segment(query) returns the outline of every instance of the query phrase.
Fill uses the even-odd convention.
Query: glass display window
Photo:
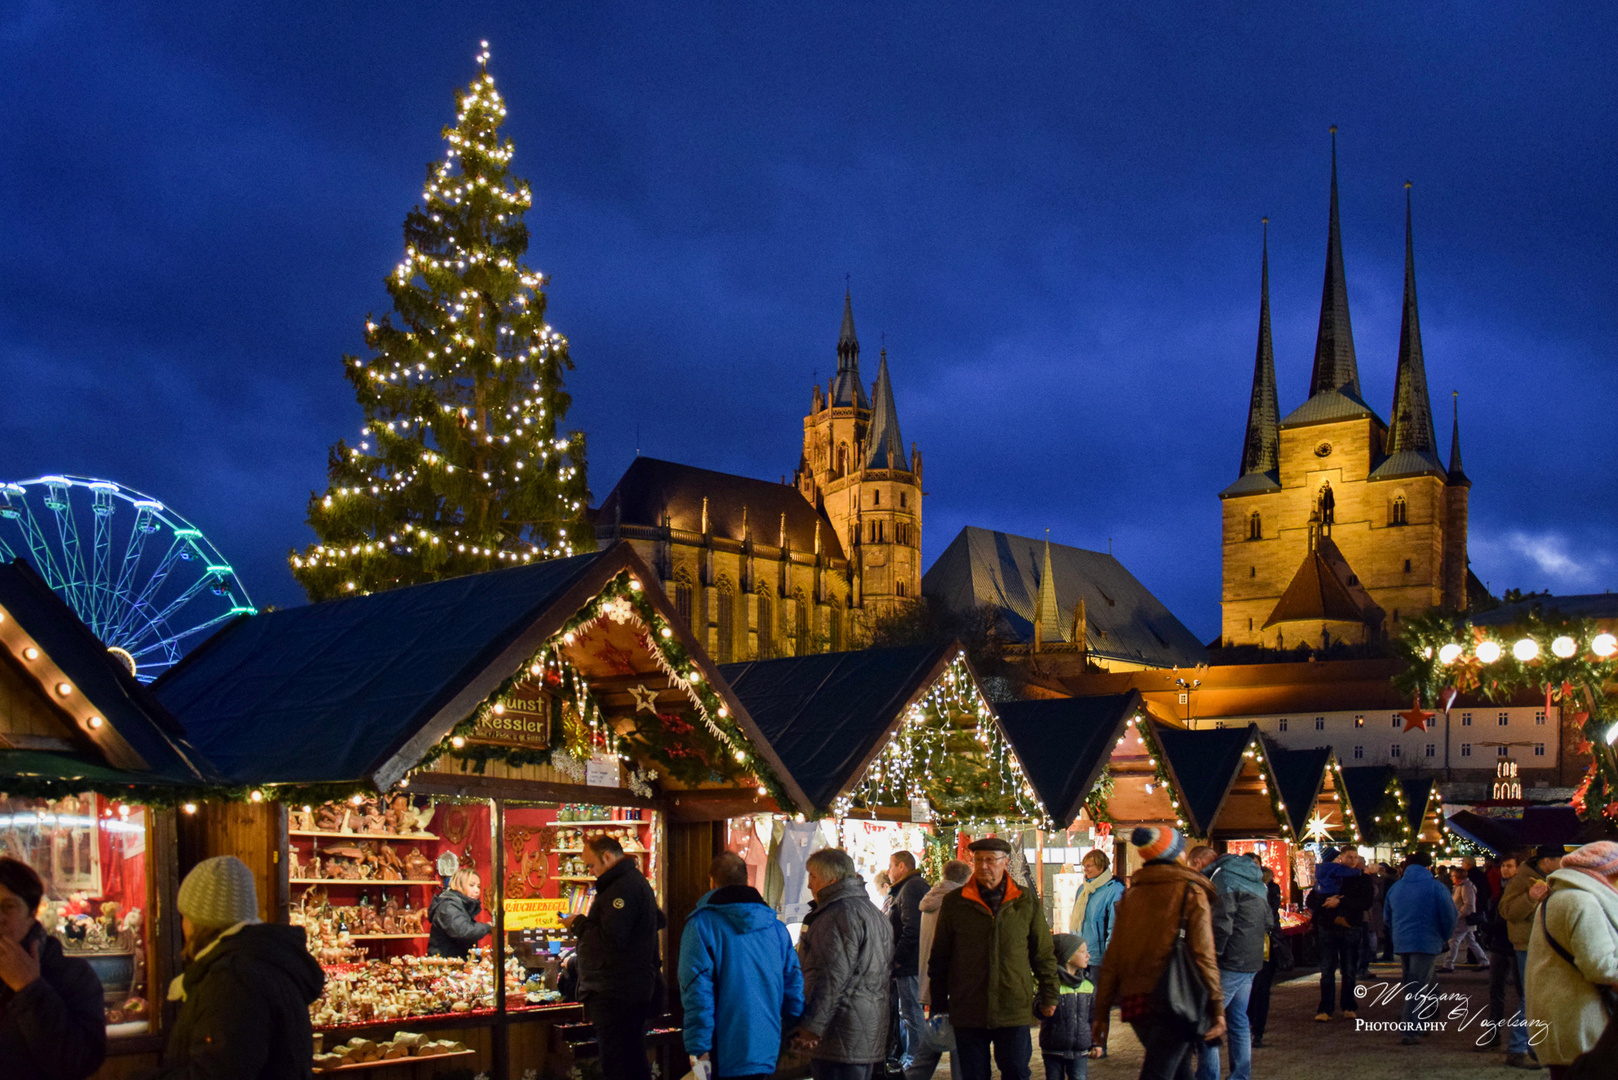
[[[154,956],[147,917],[152,908],[148,855],[151,823],[147,808],[88,793],[55,799],[0,796],[0,855],[17,858],[31,866],[41,877],[46,889],[37,917],[47,932],[60,940],[67,955],[88,961],[103,985],[105,1014],[109,1036],[139,1035],[151,1031],[151,974]]]
[[[500,893],[505,937],[507,1011],[515,1012],[573,1001],[576,969],[573,963],[576,942],[561,921],[568,916],[586,912],[595,896],[594,879],[585,865],[585,842],[596,835],[612,837],[648,879],[661,905],[663,901],[662,860],[658,814],[652,809],[580,803],[505,802],[503,824],[505,874]]]

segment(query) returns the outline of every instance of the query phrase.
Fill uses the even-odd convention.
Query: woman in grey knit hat
[[[202,860],[183,880],[176,902],[185,936],[186,970],[170,984],[168,999],[181,1002],[178,1018],[169,1039],[158,1080],[303,1080],[311,1075],[313,1044],[308,1008],[323,989],[324,973],[308,951],[302,927],[261,923],[259,919],[256,885],[251,869],[231,855]]]

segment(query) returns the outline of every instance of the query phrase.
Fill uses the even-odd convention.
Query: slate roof
[[[871,406],[863,388],[858,364],[859,348],[851,307],[851,295],[845,290],[845,305],[836,353],[838,357],[838,369],[832,385],[829,403],[831,407],[851,407],[866,409]]]
[[[960,650],[954,642],[942,646],[928,645],[822,654],[721,665],[719,671],[785,769],[817,810],[824,811],[861,775],[918,694],[935,681]]]
[[[1321,788],[1325,770],[1333,754],[1330,747],[1288,750],[1278,746],[1266,737],[1265,748],[1294,836],[1302,837]]]
[[[1347,390],[1357,397],[1360,392],[1355,351],[1351,328],[1342,253],[1337,176],[1336,131],[1335,125],[1332,129],[1332,145],[1328,245],[1316,349],[1310,387],[1311,398],[1334,389]]]
[[[1192,666],[1206,662],[1206,647],[1112,555],[1051,542],[1050,549],[1058,610],[1062,617],[1058,626],[1041,631],[1045,642],[1071,641],[1074,610],[1081,596],[1086,602],[1087,649],[1097,656],[1161,667]],[[1031,642],[1046,541],[971,526],[963,528],[923,577],[923,593],[958,612],[989,603],[1000,610],[1001,631],[1023,642]]]
[[[1365,417],[1381,421],[1372,408],[1362,400],[1356,391],[1345,388],[1336,388],[1322,391],[1312,396],[1280,421],[1280,427],[1294,427],[1348,420]]]
[[[840,560],[844,554],[836,532],[794,486],[709,470],[648,457],[636,457],[595,514],[599,529],[610,531],[617,524],[662,527],[666,521],[673,529],[695,533],[702,531],[702,500],[707,497],[709,528],[714,536],[744,541],[743,517],[754,542],[775,547],[780,542],[783,514],[787,543],[794,552],[814,553],[817,523],[822,554]]]
[[[1447,480],[1448,473],[1434,451],[1401,450],[1384,458],[1370,471],[1369,478],[1376,480],[1392,479],[1410,476],[1431,475]]]
[[[1145,711],[1140,693],[1133,691],[1124,694],[1042,700],[1001,702],[995,706],[1003,728],[1049,818],[1065,827],[1078,816],[1084,801],[1094,787],[1131,716]]]
[[[1328,537],[1319,537],[1314,549],[1306,553],[1303,562],[1265,623],[1264,629],[1282,622],[1322,620],[1355,622],[1376,625],[1382,621],[1383,612],[1361,585],[1351,583],[1352,572],[1333,541]]]
[[[1447,472],[1437,459],[1437,446],[1424,362],[1414,268],[1413,235],[1410,201],[1410,187],[1407,182],[1406,247],[1402,322],[1393,402],[1386,445],[1389,457],[1371,472],[1371,477],[1414,475],[1414,470],[1431,471],[1447,478]]]
[[[25,560],[19,559],[0,566],[0,606],[72,683],[119,738],[147,767],[124,770],[125,774],[153,784],[198,783],[218,778],[187,740],[182,726],[166,711],[148,687],[139,682]],[[85,737],[85,753],[67,755],[61,765],[73,769],[116,768],[111,761],[96,762],[97,754],[89,751],[90,737]],[[43,767],[47,758],[58,756],[48,754],[31,759],[34,767]]]
[[[1546,844],[1569,846],[1580,843],[1582,824],[1576,811],[1570,806],[1525,807],[1521,819],[1487,817],[1463,810],[1447,819],[1450,829],[1501,855],[1520,848],[1533,848]]]
[[[1153,723],[1153,734],[1167,759],[1168,766],[1182,795],[1188,826],[1196,835],[1207,836],[1218,811],[1243,764],[1243,755],[1257,726],[1190,731]]]
[[[1382,841],[1381,830],[1376,820],[1384,800],[1388,783],[1396,774],[1392,766],[1358,766],[1342,768],[1341,772],[1346,797],[1353,811],[1362,836],[1362,843],[1373,844]],[[1399,836],[1389,836],[1392,841],[1401,840]]]
[[[909,471],[911,466],[904,448],[884,349],[880,355],[878,376],[874,388],[872,410],[865,446],[865,468],[877,469]]]
[[[1266,219],[1264,234],[1261,279],[1261,304],[1253,383],[1246,432],[1239,470],[1240,477],[1244,479],[1250,475],[1266,476],[1278,472],[1279,460],[1278,406],[1270,314]]]

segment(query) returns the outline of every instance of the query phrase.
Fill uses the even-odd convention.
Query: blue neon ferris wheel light
[[[0,483],[0,562],[23,557],[141,682],[151,682],[179,660],[185,651],[231,617],[257,612],[230,565],[196,527],[157,500],[106,480],[51,475],[25,481]]]

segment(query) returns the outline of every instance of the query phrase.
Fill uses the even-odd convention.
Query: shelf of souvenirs
[[[330,1031],[439,1020],[461,1021],[494,1015],[492,965],[488,957],[474,949],[475,959],[405,956],[321,964],[328,977],[320,998],[310,1006],[311,1019],[317,1030]],[[554,972],[530,972],[516,957],[507,957],[505,977],[508,1011],[564,1004],[558,991],[546,984],[554,982]]]
[[[631,819],[600,819],[598,820],[566,821],[558,821],[554,823],[558,828],[575,827],[604,826],[649,826],[653,823],[647,820]]]
[[[345,840],[361,840],[365,839],[386,840],[440,841],[442,837],[426,832],[395,833],[391,832],[337,832],[318,830],[306,830],[288,829],[288,835],[294,837],[321,838]]]
[[[550,854],[565,855],[583,854],[584,847],[558,847],[550,849]],[[626,854],[645,854],[650,850],[640,845],[624,845],[623,849]]]
[[[367,878],[300,878],[288,878],[289,884],[300,885],[391,886],[403,886],[440,885],[439,879],[393,879]]]

